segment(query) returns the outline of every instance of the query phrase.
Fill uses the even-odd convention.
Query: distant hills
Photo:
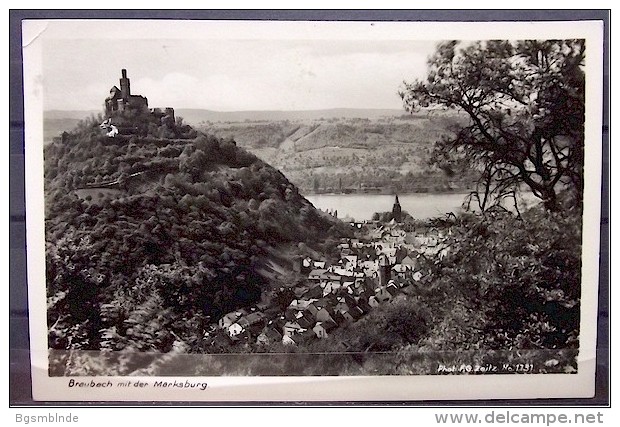
[[[198,127],[222,138],[232,138],[240,145],[283,172],[305,194],[316,193],[345,192],[416,193],[466,191],[471,189],[473,178],[469,173],[446,173],[436,165],[430,165],[435,142],[447,137],[453,137],[453,126],[464,123],[464,118],[453,112],[437,110],[428,110],[410,114],[397,110],[331,110],[306,114],[310,118],[261,121],[240,121],[202,122]]]
[[[433,145],[439,139],[452,135],[451,128],[456,122],[462,122],[463,118],[452,112],[440,110],[424,110],[412,115],[400,109],[365,109],[343,108],[297,111],[239,111],[225,112],[200,109],[179,109],[175,111],[185,122],[221,138],[234,139],[238,144],[281,171],[304,193],[368,191],[375,192],[437,192],[469,190],[473,177],[460,175],[446,176],[442,170],[429,165]],[[95,110],[71,111],[50,110],[44,113],[44,138],[47,143],[64,131],[73,129],[80,120],[100,114]]]
[[[181,108],[176,110],[176,115],[182,117],[186,123],[194,125],[206,122],[229,122],[262,121],[307,120],[342,118],[364,118],[395,117],[406,114],[402,109],[363,109],[341,108],[314,110],[285,111],[277,110],[231,111],[227,112],[202,109],[187,109]],[[45,132],[44,137],[47,142],[63,131],[71,130],[79,121],[92,116],[96,116],[102,111],[98,110],[46,110],[44,114]]]

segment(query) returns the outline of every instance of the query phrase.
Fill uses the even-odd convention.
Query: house
[[[357,297],[356,300],[356,304],[360,309],[365,314],[371,311],[372,307],[369,305],[368,300],[364,297]]]
[[[318,300],[316,299],[308,299],[310,300],[302,299],[297,299],[293,301],[289,304],[288,308],[293,309],[299,311],[305,310],[309,305]]]
[[[324,261],[314,261],[313,263],[313,267],[316,269],[325,269],[326,265],[326,262]]]
[[[332,274],[328,273],[323,276],[324,278],[324,280],[332,281],[336,281],[340,282],[342,279],[342,277],[341,276],[337,274]]]
[[[237,322],[239,324],[243,327],[246,328],[256,324],[259,323],[263,322],[265,317],[263,313],[258,311],[247,315],[239,319]]]
[[[334,309],[335,312],[339,312],[348,311],[350,307],[349,306],[345,301],[340,298],[338,299],[340,300],[334,308]]]
[[[403,279],[407,276],[407,272],[410,272],[409,268],[405,265],[401,264],[395,264],[392,268],[392,272],[393,272],[395,277],[397,277],[401,279]]]
[[[342,290],[343,290],[349,294],[351,295],[354,294],[355,290],[355,282],[349,281],[347,281],[342,284]]]
[[[252,334],[256,334],[261,330],[264,325],[265,317],[262,312],[255,312],[250,314],[239,319],[236,323],[242,327],[243,331],[246,331]]]
[[[356,306],[352,306],[349,311],[349,312],[354,319],[355,320],[359,320],[364,314],[364,313],[360,308]]]
[[[356,305],[356,301],[355,298],[348,294],[344,294],[344,295],[338,298],[339,303],[340,302],[343,302],[350,306],[352,306]]]
[[[404,240],[405,243],[411,245],[419,247],[419,242],[414,233],[410,232],[408,233],[406,233]]]
[[[349,306],[343,303],[340,307],[335,310],[335,319],[338,323],[338,318],[340,318],[340,323],[348,323],[353,322],[357,320],[363,316],[363,311],[356,306]]]
[[[287,345],[296,345],[296,342],[288,335],[284,335],[282,338],[282,344]]]
[[[307,257],[303,258],[303,256],[299,261],[299,267],[298,269],[301,274],[306,274],[312,270],[313,266],[313,261],[311,258]]]
[[[386,291],[393,297],[395,297],[399,292],[398,288],[393,284],[392,285],[388,285],[386,288]]]
[[[338,311],[337,310],[334,314],[333,318],[335,322],[339,325],[346,325],[346,324],[351,322],[352,320],[350,320],[346,317],[344,316],[342,312]],[[350,318],[353,319],[352,318],[349,314],[349,318]]]
[[[310,280],[316,280],[320,281],[322,278],[327,272],[327,270],[325,269],[314,269],[309,273],[308,278]]]
[[[325,316],[329,317],[329,313],[331,309],[332,304],[329,300],[325,298],[320,299],[313,302],[306,308],[305,313],[307,313],[315,319],[320,320],[326,320],[318,317],[325,317]]]
[[[349,310],[341,310],[336,312],[336,316],[340,317],[340,322],[341,324],[346,323],[351,323],[355,321],[355,319]]]
[[[284,313],[284,318],[288,321],[295,321],[297,317],[296,316],[299,311],[289,307],[287,307]]]
[[[316,338],[316,336],[315,332],[311,329],[310,330],[306,330],[298,334],[297,334],[290,336],[291,340],[296,344],[302,344],[307,342]]]
[[[414,270],[418,268],[418,263],[419,265],[417,258],[412,258],[412,257],[408,255],[402,259],[400,263],[400,264],[405,266],[406,267],[410,270]]]
[[[219,327],[223,329],[227,329],[233,324],[240,318],[248,314],[247,310],[241,309],[231,312],[230,312],[223,316],[218,322]]]
[[[315,322],[314,318],[311,316],[307,314],[300,312],[300,316],[297,318],[296,323],[303,329],[310,329],[314,326]]]
[[[343,257],[344,264],[344,268],[348,270],[352,270],[356,268],[357,267],[358,257],[355,255],[347,255]]]
[[[384,228],[385,227],[381,226],[375,229],[370,232],[370,237],[372,240],[376,240],[381,239],[381,238],[383,234]]]
[[[345,268],[333,266],[328,270],[334,274],[336,274],[340,276],[346,276],[348,277],[353,276],[353,271]]]
[[[319,322],[334,321],[332,315],[328,309],[324,308],[320,308],[314,317],[318,323]]]
[[[265,317],[266,318],[273,318],[279,316],[281,312],[281,309],[278,307],[270,307],[264,311]]]
[[[378,269],[379,263],[378,265],[378,260],[364,260],[362,264],[362,268],[364,269],[368,269],[377,271]]]
[[[368,305],[373,308],[378,307],[380,304],[379,300],[374,295],[368,298]]]
[[[312,287],[304,293],[303,294],[303,299],[310,300],[321,298],[323,295],[323,290],[321,286],[316,286]]]
[[[319,322],[314,326],[313,331],[316,335],[317,338],[322,339],[327,337],[329,332],[330,332],[336,328],[337,328],[337,324],[332,320],[331,321]]]
[[[313,302],[305,309],[305,312],[312,316],[313,317],[315,317],[318,312],[320,308]]]
[[[393,247],[389,247],[391,248],[385,248],[382,250],[382,254],[389,258],[396,257],[397,248]]]
[[[235,324],[230,325],[227,330],[228,334],[231,338],[235,338],[243,332],[244,332],[244,328],[240,325],[237,323],[233,323]]]
[[[224,348],[228,347],[233,344],[233,342],[228,335],[222,332],[219,332],[214,336],[210,344],[212,346],[218,348]]]
[[[338,303],[336,295],[330,294],[316,301],[317,307],[318,308],[325,308],[329,310],[329,311],[333,311],[333,307]]]
[[[291,321],[287,321],[283,327],[283,335],[288,336],[298,333],[303,332],[301,331],[306,330],[300,326],[297,322]]]
[[[330,294],[335,294],[342,286],[339,282],[335,282],[331,281],[330,282],[326,282],[324,287],[323,290],[322,296],[326,296]]]
[[[422,273],[420,271],[416,271],[413,275],[412,277],[414,281],[419,281],[422,277]]]
[[[278,331],[272,327],[266,327],[258,336],[256,340],[257,344],[261,344],[266,345],[274,342],[278,342],[282,341],[282,334]]]
[[[382,286],[376,289],[375,290],[375,298],[381,303],[388,301],[392,299],[392,295],[388,292],[385,286]]]
[[[280,316],[272,321],[271,320],[269,325],[273,327],[278,330],[283,330],[284,326],[287,322],[288,320],[284,317],[286,316]]]

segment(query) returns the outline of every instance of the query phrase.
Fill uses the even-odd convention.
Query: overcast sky
[[[44,109],[77,110],[100,109],[112,85],[119,85],[121,69],[126,68],[130,79],[132,93],[147,96],[151,107],[199,108],[223,111],[254,110],[303,110],[333,108],[403,108],[398,92],[403,80],[409,81],[424,76],[427,59],[434,49],[436,41],[388,40],[348,40],[320,39],[312,40],[276,39],[195,39],[121,38],[103,38],[82,38],[79,31],[72,37],[43,40],[42,47]],[[120,28],[109,24],[109,31]]]

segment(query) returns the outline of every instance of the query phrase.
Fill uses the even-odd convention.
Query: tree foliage
[[[166,352],[181,344],[191,352],[199,348],[204,329],[227,311],[256,303],[271,284],[260,273],[272,252],[277,252],[278,245],[296,245],[301,242],[316,246],[331,233],[339,234],[338,225],[328,216],[319,214],[314,208],[282,174],[235,144],[202,134],[193,139],[159,139],[138,135],[106,138],[95,119],[83,123],[61,141],[55,141],[45,147],[46,247],[49,342],[53,349],[129,349]],[[131,123],[142,124],[137,115]],[[113,183],[113,187],[101,187],[102,183]],[[178,121],[177,128],[187,126]]]
[[[546,349],[578,348],[581,288],[581,214],[570,208],[551,213],[536,206],[523,214],[523,221],[517,220],[509,213],[498,211],[485,216],[467,214],[454,218],[448,228],[448,237],[441,243],[447,250],[447,255],[436,262],[428,278],[432,283],[433,294],[426,301],[435,307],[437,313],[457,313],[449,304],[446,311],[446,300],[459,302],[467,314],[459,314],[460,322],[471,330],[456,334],[463,339],[450,339],[450,332],[442,327],[440,331],[441,339],[455,347],[477,345],[481,348],[504,350],[529,348]]]
[[[495,40],[463,44],[457,41],[442,42],[428,61],[428,73],[426,79],[404,84],[401,94],[406,109],[413,111],[421,107],[441,107],[459,110],[469,118],[468,125],[456,128],[454,138],[445,138],[436,144],[434,161],[445,170],[451,172],[473,167],[480,172],[479,186],[473,197],[484,210],[515,194],[523,183],[542,201],[548,210],[556,210],[558,206],[557,195],[563,189],[570,189],[578,202],[582,199],[583,175],[585,78],[583,69],[585,58],[585,40],[537,40],[515,41]]]

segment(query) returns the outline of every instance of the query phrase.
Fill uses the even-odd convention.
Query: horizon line
[[[361,111],[368,110],[375,110],[402,111],[407,114],[406,109],[379,107],[369,107],[365,108],[355,107],[334,107],[310,109],[293,109],[289,110],[283,109],[253,109],[241,110],[243,109],[235,110],[217,110],[208,108],[194,107],[171,107],[180,110],[200,110],[225,113],[242,112],[314,112],[319,111],[342,110],[357,110]],[[91,108],[75,109],[51,108],[49,109],[43,109],[43,111],[98,111],[97,109]],[[428,108],[420,108],[423,110]]]

